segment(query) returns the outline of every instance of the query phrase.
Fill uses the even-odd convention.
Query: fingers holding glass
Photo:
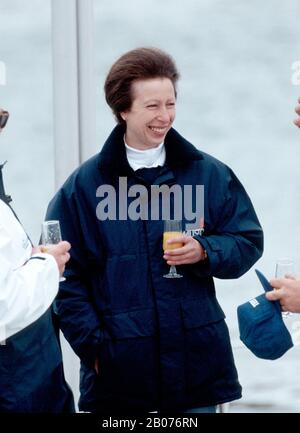
[[[57,220],[51,220],[47,221],[42,222],[42,242],[45,247],[46,251],[50,244],[51,245],[55,245],[61,242],[62,240],[60,224],[61,223]],[[65,277],[61,276],[59,281],[61,282],[66,280]]]

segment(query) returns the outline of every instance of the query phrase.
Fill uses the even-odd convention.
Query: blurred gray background
[[[181,73],[175,128],[199,148],[228,164],[243,183],[253,202],[265,233],[265,254],[256,266],[269,277],[274,275],[276,259],[287,256],[295,260],[297,273],[300,273],[300,180],[299,172],[300,152],[300,132],[292,124],[296,100],[300,93],[300,87],[291,83],[293,62],[300,61],[300,0],[267,0],[263,2],[256,0],[142,0],[95,0],[95,9],[97,100],[97,141],[90,144],[90,154],[98,153],[115,122],[104,100],[103,84],[110,65],[123,52],[139,46],[158,46],[173,55]],[[8,128],[1,136],[1,161],[9,160],[5,170],[6,190],[13,196],[15,209],[34,241],[38,241],[41,222],[44,216],[47,204],[54,193],[54,165],[51,30],[51,0],[0,0],[0,61],[5,62],[7,69],[7,86],[0,86],[0,106],[9,110],[11,114]],[[237,305],[262,292],[252,269],[239,280],[215,281],[220,303],[225,311],[232,339],[237,367],[243,388],[243,399],[231,404],[230,412],[300,412],[299,338],[300,332],[300,317],[296,314],[287,320],[297,346],[276,362],[257,359],[239,343],[236,310]],[[66,374],[78,398],[78,363],[67,354],[65,365]]]

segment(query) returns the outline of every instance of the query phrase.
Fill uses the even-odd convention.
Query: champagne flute
[[[53,245],[57,244],[62,241],[61,231],[60,226],[60,222],[57,220],[47,220],[49,221],[44,221],[42,224],[42,242],[46,247],[45,253],[47,250],[47,246],[49,245]],[[66,280],[66,278],[62,276],[61,276],[59,280],[61,282]]]
[[[289,258],[282,258],[277,260],[276,264],[275,277],[278,278],[287,278],[292,277],[295,273],[295,268],[293,260]],[[282,312],[283,319],[284,318],[285,318],[293,314],[289,312]]]
[[[165,220],[164,222],[163,245],[163,249],[164,251],[169,250],[171,250],[182,247],[184,245],[180,242],[179,242],[172,244],[167,244],[167,241],[172,238],[177,237],[182,235],[182,225],[181,221],[175,220]],[[168,278],[180,278],[183,276],[179,274],[178,274],[174,265],[171,265],[170,268],[169,273],[163,276],[163,277]]]

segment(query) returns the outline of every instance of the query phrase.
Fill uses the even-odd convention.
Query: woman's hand
[[[184,245],[181,247],[173,250],[171,249],[165,250],[163,258],[166,260],[168,265],[173,266],[187,264],[193,264],[198,262],[207,258],[206,252],[199,242],[191,236],[182,235],[182,236],[175,237],[167,241],[167,245],[171,245],[175,243],[181,243]]]

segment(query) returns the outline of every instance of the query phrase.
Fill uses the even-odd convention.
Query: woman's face
[[[156,79],[139,80],[132,82],[132,89],[133,101],[130,110],[121,113],[122,118],[126,123],[126,143],[130,146],[137,149],[144,150],[156,147],[163,142],[167,133],[170,129],[175,118],[175,110],[176,100],[174,87],[170,79],[166,78],[154,78]]]

